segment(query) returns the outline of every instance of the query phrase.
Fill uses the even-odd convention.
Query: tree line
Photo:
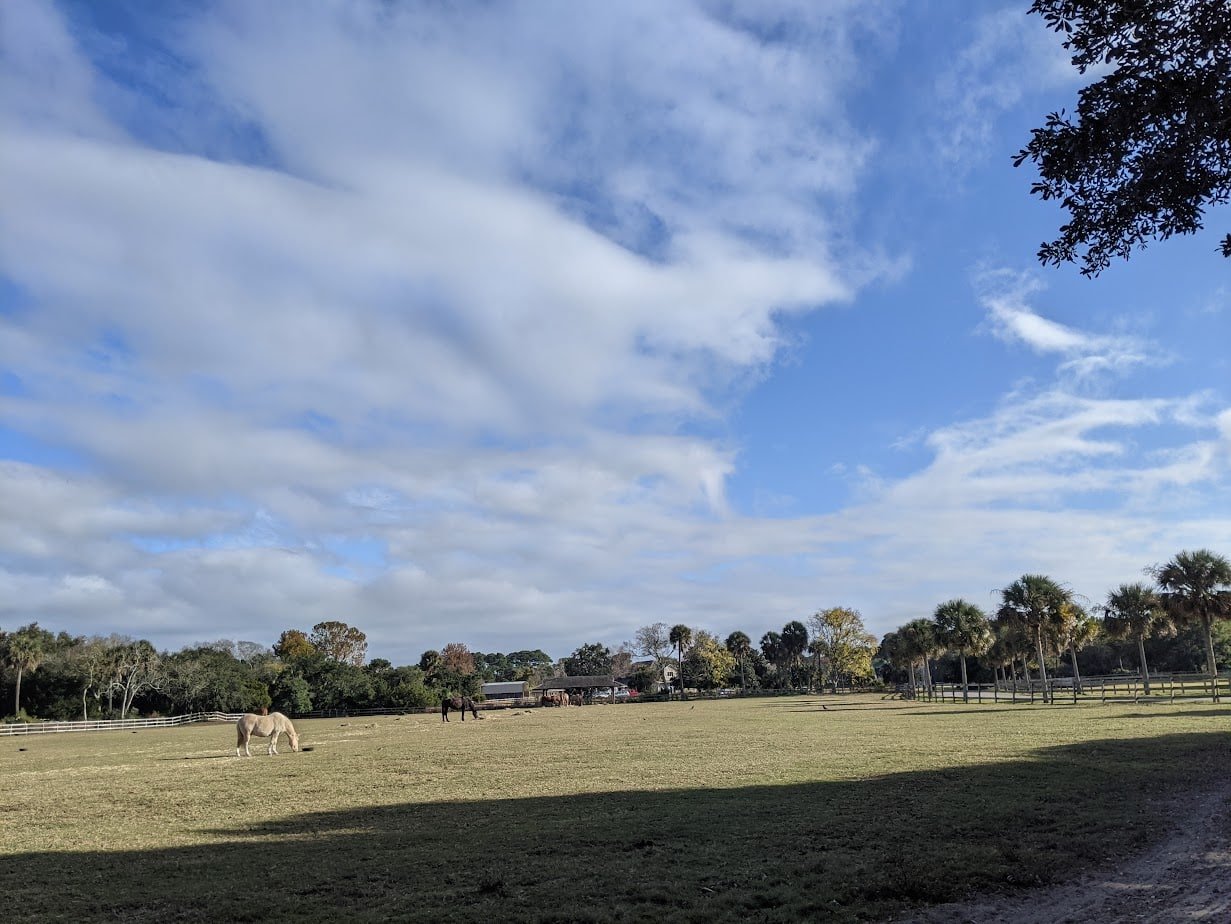
[[[1171,561],[1145,569],[1153,581],[1125,583],[1108,592],[1103,602],[1086,606],[1070,588],[1047,575],[1025,574],[999,591],[999,607],[990,615],[963,598],[940,603],[930,618],[916,618],[883,637],[879,651],[887,679],[904,679],[914,693],[920,683],[928,688],[937,678],[934,661],[946,655],[955,662],[966,699],[970,676],[968,660],[975,660],[981,679],[1042,681],[1044,700],[1049,700],[1048,672],[1066,674],[1080,690],[1083,659],[1097,673],[1124,672],[1126,647],[1148,694],[1152,670],[1202,672],[1213,677],[1231,655],[1231,563],[1226,557],[1205,549],[1179,552]]]
[[[173,653],[160,652],[149,642],[116,635],[85,637],[50,632],[34,623],[0,635],[0,661],[5,669],[2,708],[21,718],[117,718],[133,715],[276,710],[295,715],[317,710],[432,708],[448,695],[479,697],[484,681],[525,681],[532,688],[551,676],[614,676],[641,693],[737,688],[744,691],[834,689],[877,681],[926,686],[940,680],[1040,680],[1058,672],[1080,681],[1082,672],[1116,673],[1133,664],[1149,688],[1150,670],[1215,672],[1231,658],[1231,565],[1224,556],[1198,549],[1146,570],[1154,581],[1122,584],[1097,605],[1089,605],[1063,584],[1046,575],[1027,574],[998,591],[999,607],[991,614],[960,598],[939,604],[931,617],[914,619],[877,641],[854,608],[832,607],[763,634],[755,646],[747,632],[733,631],[724,640],[704,629],[658,622],[641,627],[614,651],[600,642],[585,643],[557,662],[541,649],[482,654],[457,641],[423,652],[416,664],[396,666],[384,658],[368,659],[364,632],[341,621],[318,622],[310,632],[288,628],[271,647],[252,641],[199,643]]]
[[[417,664],[396,666],[384,658],[367,659],[367,638],[361,630],[338,620],[315,624],[310,632],[288,628],[272,646],[250,641],[222,640],[195,644],[174,652],[159,652],[150,642],[119,635],[85,637],[48,631],[35,623],[7,632],[0,630],[0,663],[4,668],[0,710],[21,719],[105,719],[157,714],[167,715],[207,711],[236,712],[282,711],[294,715],[312,711],[375,708],[405,709],[438,706],[443,697],[461,694],[477,697],[484,681],[523,680],[533,685],[559,669],[545,652],[537,649],[507,653],[472,652],[461,642],[424,652]]]

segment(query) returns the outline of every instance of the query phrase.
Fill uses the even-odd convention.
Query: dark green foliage
[[[1206,206],[1226,204],[1231,196],[1231,8],[1227,0],[1036,0],[1029,11],[1042,16],[1050,28],[1061,34],[1079,72],[1110,66],[1110,72],[1081,91],[1075,113],[1053,112],[1014,159],[1015,166],[1029,159],[1040,171],[1031,193],[1059,203],[1070,215],[1057,240],[1042,244],[1037,256],[1044,265],[1080,261],[1083,275],[1096,276],[1116,257],[1125,258],[1148,242],[1202,229]],[[1230,234],[1220,243],[1223,256],[1231,256]]]
[[[313,707],[310,689],[305,679],[297,674],[286,672],[278,676],[271,688],[271,709],[290,715],[297,715],[310,711]]]
[[[590,643],[581,646],[568,657],[564,659],[563,664],[566,675],[571,676],[594,676],[610,674],[612,669],[612,655],[610,650],[604,645],[597,643]]]

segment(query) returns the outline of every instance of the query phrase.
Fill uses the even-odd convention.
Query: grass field
[[[235,759],[231,726],[0,738],[0,888],[17,921],[379,920],[468,921],[880,921],[916,906],[1055,880],[1121,858],[1164,835],[1185,795],[1227,777],[1231,708],[1206,704],[1029,707],[886,702],[871,696],[708,701],[491,713],[482,721],[441,723],[437,715],[298,722],[304,753],[266,757],[264,740],[254,738],[253,759]]]

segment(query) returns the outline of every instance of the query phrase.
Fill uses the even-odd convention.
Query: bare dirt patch
[[[941,905],[893,919],[916,924],[1081,924],[1177,924],[1181,922],[1231,922],[1231,782],[1225,780],[1219,787],[1177,807],[1178,828],[1161,843],[1139,857],[1121,866],[1097,870],[1074,882],[1055,887],[1042,887],[1011,896],[995,896]]]

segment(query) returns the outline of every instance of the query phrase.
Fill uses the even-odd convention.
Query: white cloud
[[[1090,78],[1079,76],[1069,63],[1069,53],[1062,48],[1062,39],[1047,29],[1039,16],[1022,16],[1022,8],[1017,4],[997,10],[979,13],[973,20],[972,37],[936,82],[936,100],[944,114],[932,140],[942,159],[958,166],[983,159],[991,140],[997,119],[1029,94],[1074,86]]]
[[[271,642],[282,629],[340,617],[369,631],[373,652],[404,661],[454,638],[482,648],[542,646],[556,655],[593,638],[615,643],[646,621],[691,622],[720,631],[776,625],[832,602],[861,606],[880,632],[912,614],[929,594],[984,593],[988,575],[1063,568],[1097,549],[1096,578],[1190,543],[1217,545],[1231,529],[1201,504],[1226,495],[1229,422],[1217,395],[1089,397],[1070,387],[1160,352],[1135,338],[1088,333],[1047,319],[1010,285],[983,292],[991,331],[1060,364],[1057,384],[1007,398],[986,415],[916,431],[932,458],[921,470],[896,478],[854,459],[855,501],[834,511],[793,518],[746,517],[727,495],[741,457],[723,415],[730,394],[771,367],[785,345],[782,318],[853,298],[860,286],[901,266],[854,250],[848,225],[873,140],[852,126],[843,104],[860,68],[859,43],[892,30],[880,4],[783,4],[749,7],[560,5],[467,18],[411,5],[233,5],[212,18],[179,22],[190,98],[236,121],[260,157],[233,139],[207,144],[200,126],[152,124],[189,118],[172,106],[120,127],[106,100],[141,107],[139,91],[105,84],[48,4],[25,4],[5,20],[6,46],[40,48],[62,79],[48,84],[37,54],[0,60],[5,141],[0,147],[0,268],[35,308],[0,312],[0,363],[20,386],[0,391],[0,418],[37,448],[0,468],[0,623],[38,618],[71,631],[127,631],[173,645],[227,635]],[[972,76],[1007,35],[999,25],[969,58]]]
[[[1028,304],[1028,299],[1042,291],[1042,287],[1035,277],[1004,270],[979,272],[976,282],[981,302],[987,310],[990,329],[996,337],[1010,343],[1021,343],[1041,354],[1056,353],[1066,357],[1059,370],[1076,381],[1088,381],[1104,373],[1122,373],[1136,366],[1165,364],[1171,360],[1158,346],[1132,337],[1120,335],[1095,335],[1064,325],[1039,315]]]

